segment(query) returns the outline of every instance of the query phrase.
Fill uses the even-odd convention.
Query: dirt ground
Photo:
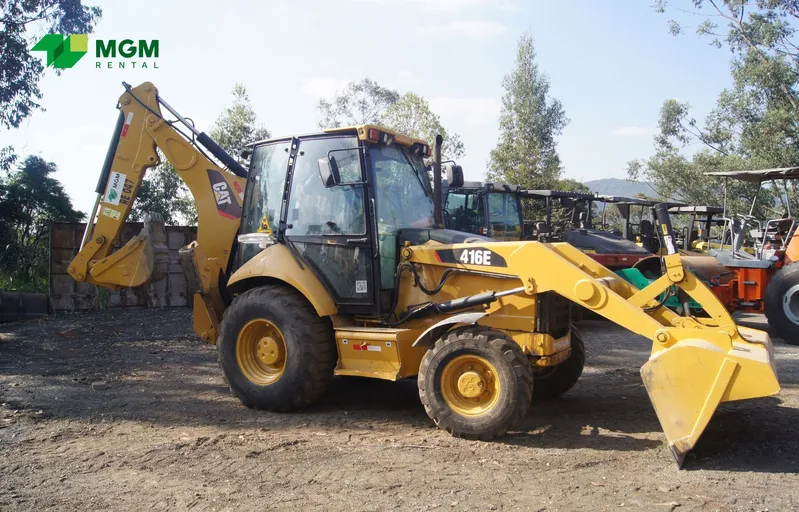
[[[413,381],[396,383],[339,378],[320,404],[296,414],[275,414],[248,410],[229,395],[216,364],[214,348],[201,343],[192,333],[189,309],[145,310],[68,315],[36,322],[0,325],[0,510],[41,509],[76,510],[137,510],[150,509],[241,510],[270,509],[301,510],[617,510],[799,510],[799,444],[796,431],[799,417],[799,347],[777,346],[778,364],[783,390],[777,398],[722,405],[682,471],[674,465],[637,371],[649,352],[647,342],[608,323],[588,322],[582,327],[588,351],[588,368],[573,391],[555,402],[535,403],[519,428],[495,443],[458,440],[432,426],[424,413]]]

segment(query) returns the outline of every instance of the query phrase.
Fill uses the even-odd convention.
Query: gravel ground
[[[587,322],[582,326],[589,362],[579,385],[558,401],[534,404],[519,428],[494,443],[458,440],[432,426],[419,402],[414,382],[390,382],[340,378],[320,403],[299,413],[277,414],[247,410],[229,395],[216,364],[214,348],[201,343],[191,331],[191,311],[175,309],[163,311],[135,310],[69,315],[36,322],[0,325],[0,510],[133,510],[151,509],[240,510],[272,509],[291,510],[620,510],[799,510],[799,450],[795,432],[799,415],[799,347],[776,346],[782,391],[779,397],[722,405],[681,471],[674,465],[638,374],[650,348],[646,341],[609,323]]]

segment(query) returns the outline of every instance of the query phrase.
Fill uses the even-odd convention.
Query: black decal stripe
[[[223,183],[224,187],[228,194],[229,202],[219,204],[218,201],[216,205],[219,214],[224,217],[231,219],[237,219],[241,217],[242,213],[242,208],[239,202],[239,197],[228,184],[224,177],[219,171],[212,169],[207,169],[209,180],[213,190],[215,184]]]

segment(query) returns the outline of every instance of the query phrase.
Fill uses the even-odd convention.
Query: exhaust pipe
[[[441,164],[441,151],[443,143],[443,138],[440,134],[436,136],[436,138],[434,147],[433,158],[434,204],[434,224],[438,227],[443,227],[442,185]]]

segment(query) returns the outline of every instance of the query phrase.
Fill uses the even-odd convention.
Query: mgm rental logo
[[[95,69],[158,69],[159,47],[159,40],[105,39],[97,39],[95,43]],[[58,69],[68,69],[74,67],[89,50],[89,39],[87,34],[73,34],[65,36],[61,34],[47,34],[32,47],[31,51],[41,51],[46,52],[46,65]]]

